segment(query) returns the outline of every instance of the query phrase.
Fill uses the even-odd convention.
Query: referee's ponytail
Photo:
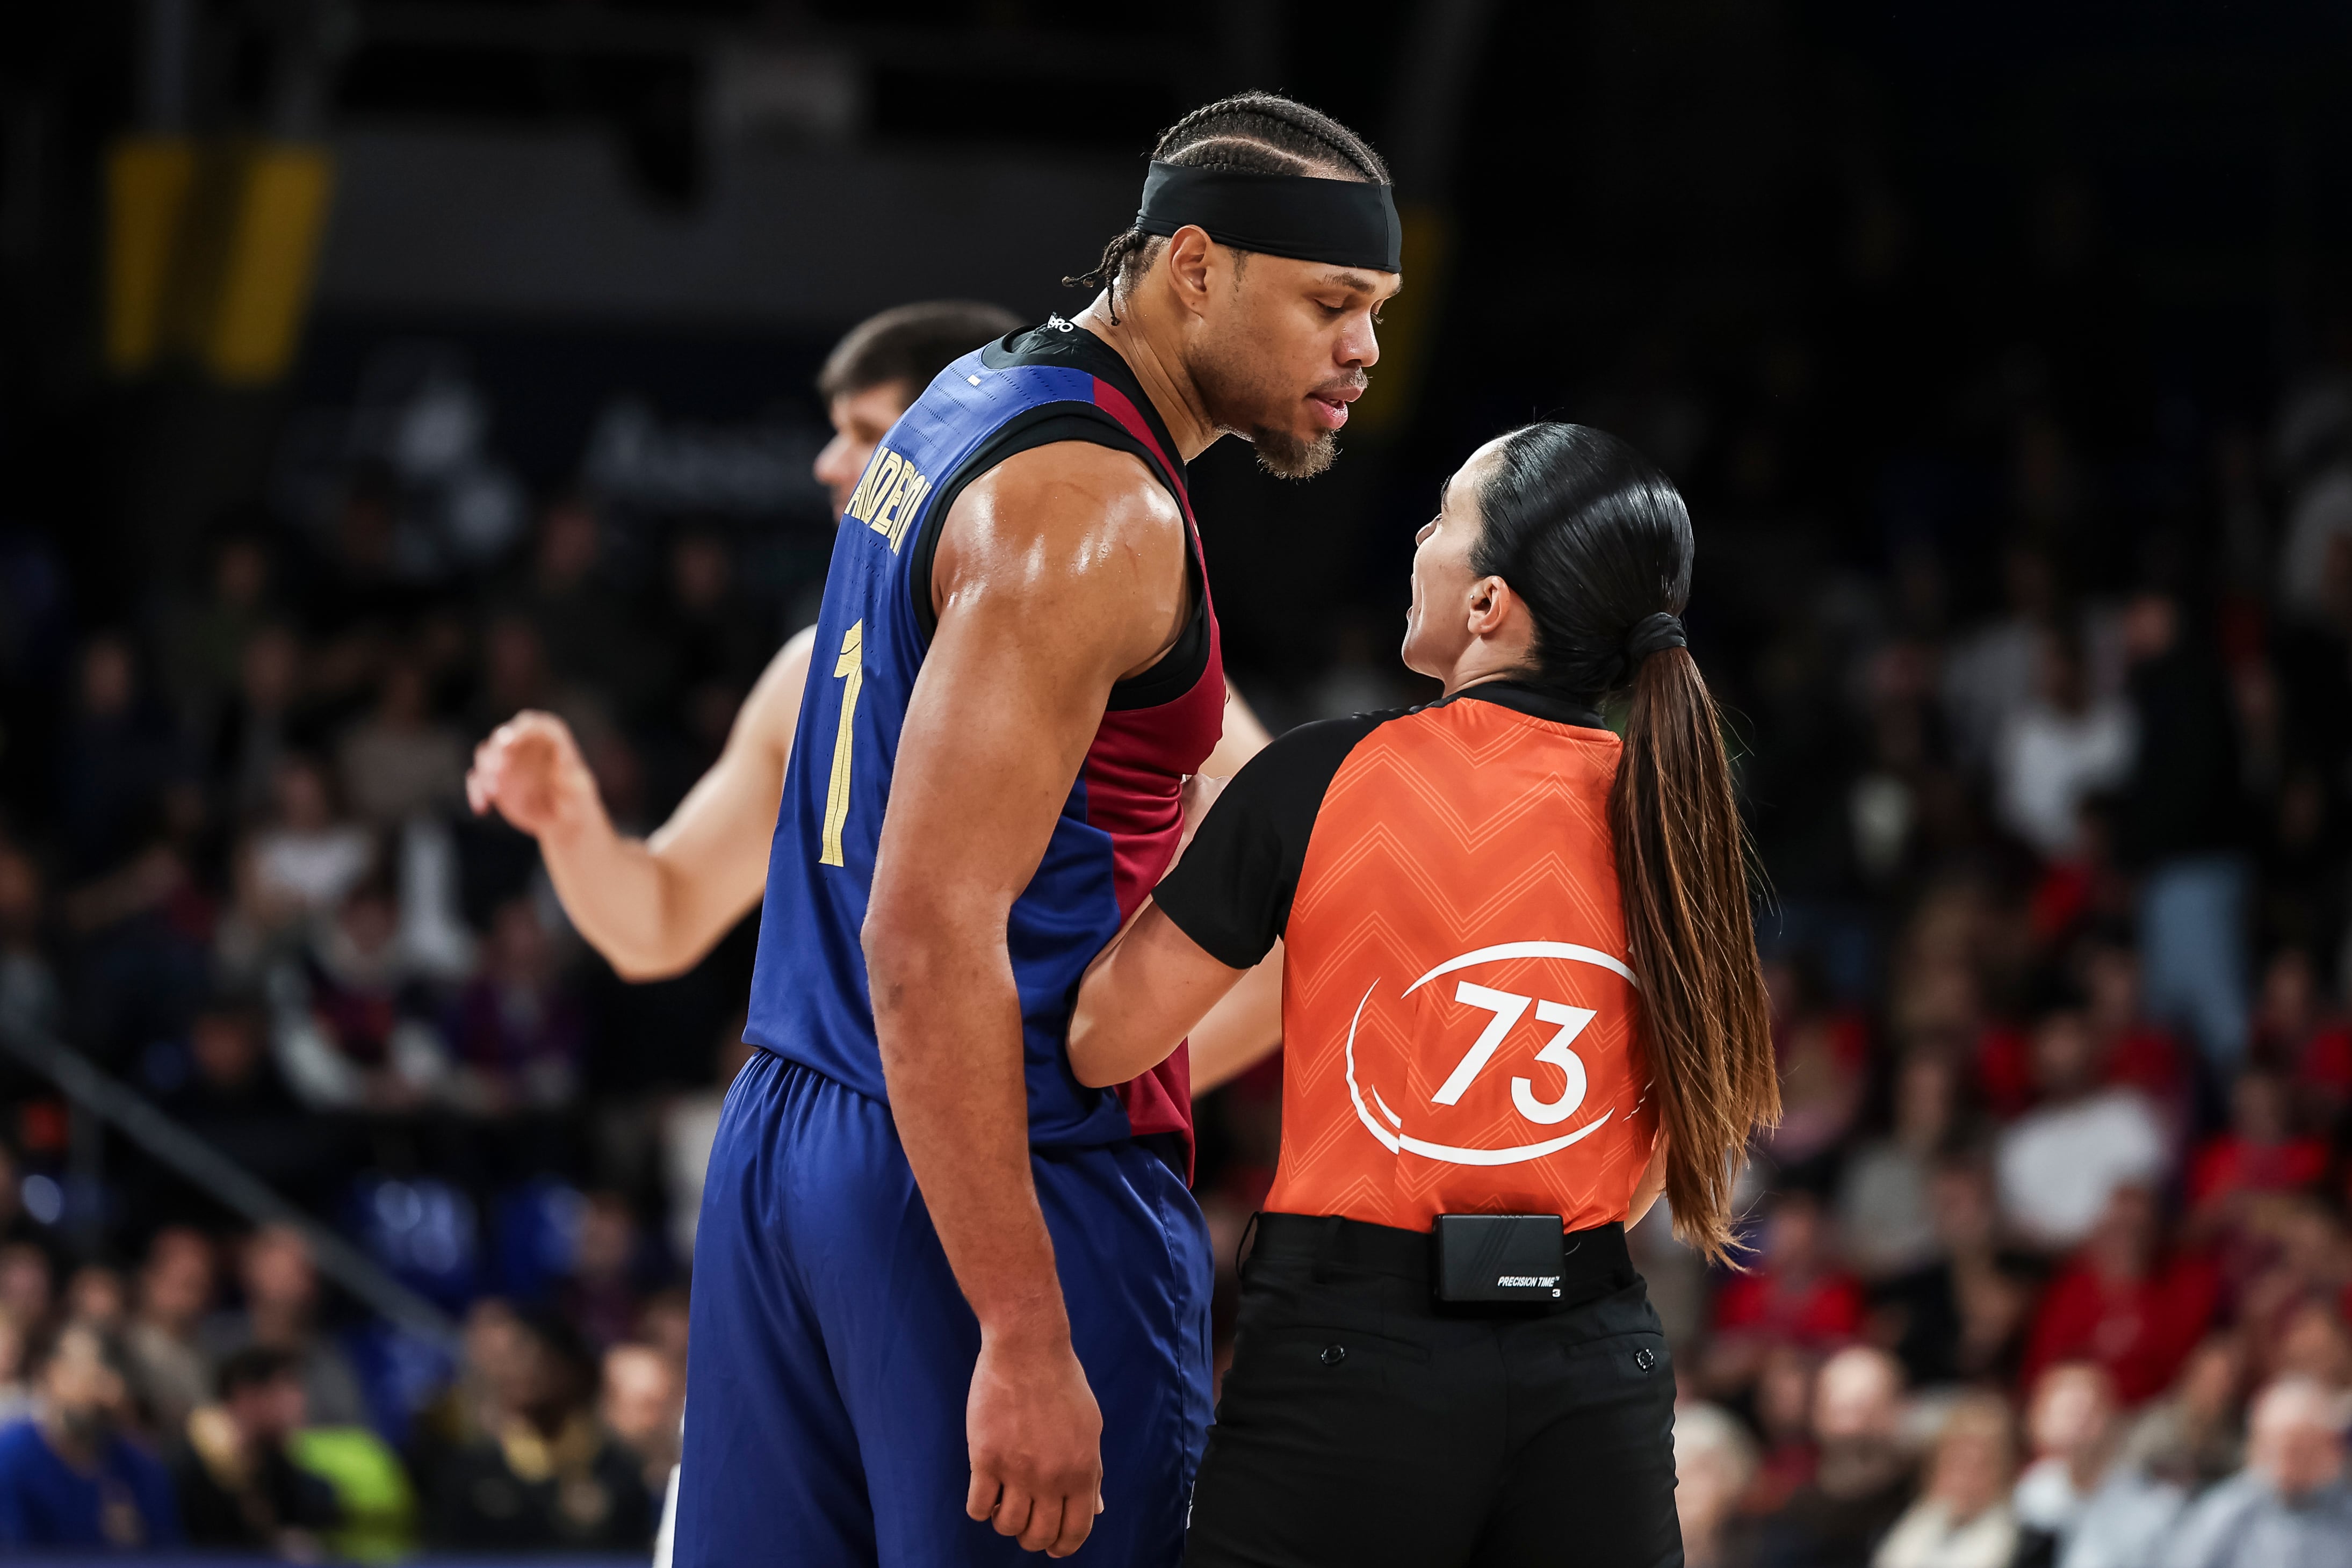
[[[1713,1260],[1725,1260],[1732,1244],[1731,1187],[1751,1129],[1778,1121],[1780,1101],[1766,995],[1754,939],[1743,835],[1714,701],[1684,641],[1678,617],[1688,598],[1694,548],[1688,512],[1673,484],[1620,439],[1585,426],[1544,422],[1507,434],[1476,498],[1483,526],[1471,570],[1502,578],[1528,607],[1536,626],[1536,681],[1595,707],[1612,694],[1630,693],[1622,758],[1610,801],[1612,839],[1654,1087],[1668,1146],[1665,1192],[1677,1234]]]

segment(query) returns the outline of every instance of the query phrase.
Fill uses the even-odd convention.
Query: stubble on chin
[[[1197,350],[1189,369],[1210,413],[1222,432],[1236,435],[1252,444],[1257,465],[1267,473],[1286,479],[1307,479],[1327,471],[1335,462],[1339,448],[1338,431],[1325,431],[1311,438],[1302,438],[1286,430],[1262,422],[1265,411],[1283,401],[1281,391],[1250,368],[1246,350],[1229,351],[1220,343]]]
[[[1285,432],[1260,426],[1248,434],[1258,466],[1279,478],[1300,480],[1313,477],[1328,470],[1337,459],[1338,432],[1326,432],[1308,442]]]

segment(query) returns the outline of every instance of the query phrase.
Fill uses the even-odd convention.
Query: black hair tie
[[[1638,669],[1650,654],[1665,649],[1688,647],[1684,623],[1675,614],[1660,612],[1649,615],[1635,622],[1627,633],[1624,643],[1624,655],[1629,674]]]

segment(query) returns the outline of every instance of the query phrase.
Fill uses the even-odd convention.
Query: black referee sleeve
[[[1234,776],[1180,859],[1151,895],[1178,928],[1218,961],[1239,969],[1257,965],[1284,933],[1318,812],[1329,783],[1355,745],[1393,713],[1380,713],[1301,726],[1274,741]]]

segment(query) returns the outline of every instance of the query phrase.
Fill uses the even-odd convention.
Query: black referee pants
[[[1560,1302],[1546,1308],[1446,1306],[1432,1299],[1426,1236],[1360,1222],[1266,1214],[1244,1270],[1234,1360],[1225,1379],[1196,1486],[1185,1562],[1192,1568],[1680,1568],[1672,1444],[1674,1379],[1661,1327],[1616,1227],[1580,1233]]]

